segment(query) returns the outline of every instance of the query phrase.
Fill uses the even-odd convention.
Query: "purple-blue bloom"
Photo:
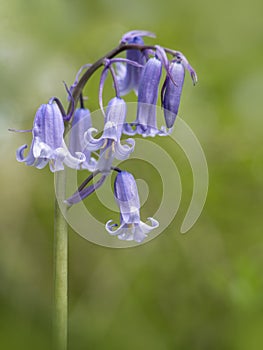
[[[104,130],[102,136],[98,139],[93,138],[92,133],[98,131],[94,128],[90,128],[85,134],[85,138],[87,142],[86,147],[89,151],[96,151],[100,149],[100,155],[96,169],[100,171],[103,174],[107,174],[110,172],[112,164],[114,157],[120,160],[124,160],[128,158],[130,154],[134,150],[135,142],[133,139],[127,139],[126,141],[130,146],[121,144],[121,138],[123,129],[123,125],[125,121],[126,115],[126,104],[124,100],[120,98],[116,97],[111,99],[107,107],[106,112]]]
[[[54,103],[52,98],[48,103],[40,106],[36,113],[32,130],[33,138],[28,155],[25,158],[23,154],[28,145],[21,146],[17,151],[17,160],[20,162],[24,162],[28,165],[41,169],[45,167],[49,162],[50,170],[53,172],[59,171],[64,169],[64,164],[71,168],[78,169],[81,163],[85,162],[85,157],[83,153],[79,152],[75,153],[77,157],[72,156],[67,148],[63,138],[64,130],[64,124],[61,112],[56,103]]]
[[[140,220],[140,202],[136,183],[134,177],[129,173],[125,171],[122,171],[117,174],[114,185],[114,190],[115,198],[120,210],[120,223],[119,228],[115,229],[118,225],[112,223],[112,220],[110,220],[105,224],[106,229],[111,235],[118,236],[119,239],[128,241],[133,240],[137,242],[142,242],[146,238],[148,233],[159,226],[158,221],[150,217],[148,219],[152,225],[148,225]]]
[[[139,86],[138,98],[137,113],[137,117],[134,123],[129,124],[125,124],[124,131],[125,134],[130,135],[140,134],[145,137],[150,136],[154,137],[156,134],[163,135],[167,134],[163,131],[158,129],[156,118],[156,104],[158,96],[158,90],[162,72],[162,62],[156,57],[154,57],[149,59],[144,67],[141,78]],[[133,130],[132,125],[136,126]]]
[[[166,125],[169,129],[173,127],[178,112],[184,80],[185,74],[185,70],[183,64],[177,60],[170,63],[170,74],[173,78],[173,82],[167,75],[162,91],[162,105],[164,109],[164,113]]]
[[[132,61],[136,63],[142,67],[137,67],[133,65],[127,63],[126,65],[122,64],[117,64],[117,77],[120,94],[122,96],[128,94],[131,90],[135,91],[136,95],[138,94],[138,90],[142,69],[146,62],[146,58],[145,53],[137,49],[130,49],[126,51],[126,56],[127,60]],[[154,33],[147,31],[135,30],[124,34],[121,40],[121,44],[130,44],[145,45],[142,36],[155,37]]]
[[[69,149],[72,154],[77,154],[78,152],[82,152],[86,158],[84,162],[79,165],[79,169],[86,169],[92,172],[96,169],[97,162],[92,156],[91,158],[91,153],[86,147],[84,136],[86,132],[92,125],[90,111],[87,109],[79,108],[75,111],[73,119],[69,137]]]
[[[133,89],[137,95],[138,92],[138,88],[142,71],[142,67],[137,67],[128,63],[126,64],[119,63],[117,66],[117,79],[119,90],[121,96],[128,94]],[[146,62],[146,58],[144,53],[137,49],[131,49],[126,51],[126,56],[127,60],[135,62],[142,66],[144,66]],[[145,43],[141,37],[135,36],[127,41],[128,44],[137,44],[142,45]]]

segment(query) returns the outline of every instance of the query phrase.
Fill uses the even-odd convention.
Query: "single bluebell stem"
[[[54,335],[54,348],[57,350],[67,350],[68,326],[68,226],[59,205],[58,200],[61,198],[65,198],[66,178],[66,170],[60,171],[56,174],[56,194],[54,222],[54,322],[53,327]]]

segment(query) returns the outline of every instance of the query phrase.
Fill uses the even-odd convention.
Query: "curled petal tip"
[[[135,143],[136,142],[132,139],[130,138],[125,141],[131,146],[125,145],[123,145],[119,142],[116,143],[115,148],[115,157],[120,160],[124,160],[128,158],[130,154],[134,151]]]
[[[114,223],[113,224],[113,220],[109,220],[105,225],[105,227],[108,233],[112,234],[110,235],[116,235],[118,232],[117,233],[118,229],[113,230],[113,228],[119,227],[118,226],[118,224]]]
[[[156,35],[153,33],[149,31],[139,30],[133,30],[128,32],[123,35],[121,40],[120,43],[122,44],[126,43],[136,37],[141,37],[145,36],[149,37],[156,38]]]
[[[23,145],[17,149],[16,153],[16,157],[17,161],[22,162],[23,162],[25,158],[24,155],[24,150],[28,147],[25,143],[25,145]]]
[[[159,227],[159,222],[155,219],[151,217],[148,217],[147,220],[149,220],[151,224],[152,229],[153,228],[155,228]]]

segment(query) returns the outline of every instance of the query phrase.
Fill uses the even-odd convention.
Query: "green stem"
[[[58,201],[65,199],[66,170],[56,173],[56,198],[55,205],[54,240],[54,305],[54,343],[56,350],[67,350],[68,317],[68,226],[60,207]]]

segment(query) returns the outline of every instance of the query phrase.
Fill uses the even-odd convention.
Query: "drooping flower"
[[[116,67],[117,73],[117,78],[120,94],[122,96],[127,95],[132,89],[137,94],[142,71],[142,67],[146,64],[146,56],[144,52],[140,50],[136,49],[130,49],[126,51],[126,59],[130,62],[138,63],[136,67],[136,65],[118,63]],[[143,36],[151,37],[155,37],[154,33],[148,31],[136,30],[128,32],[123,35],[121,41],[122,44],[131,44],[144,45]]]
[[[138,95],[138,90],[142,69],[146,62],[146,58],[144,53],[137,49],[130,49],[126,51],[126,56],[127,60],[135,62],[143,67],[137,67],[133,65],[126,63],[127,64],[119,63],[116,65],[117,75],[117,79],[120,95],[123,96],[127,94],[132,90]],[[144,43],[143,39],[139,36],[131,37],[131,38],[127,37],[126,42],[128,44],[136,44],[143,45]]]
[[[137,242],[142,242],[146,238],[148,233],[159,226],[158,221],[150,217],[147,219],[150,221],[151,225],[144,223],[140,220],[140,202],[136,183],[134,177],[129,173],[125,171],[122,171],[117,174],[114,185],[114,190],[115,198],[120,210],[120,225],[113,224],[111,219],[106,224],[106,230],[112,235],[116,236],[120,239],[129,241],[133,240]]]
[[[180,52],[176,52],[176,59],[170,62],[167,74],[161,93],[162,106],[164,109],[164,113],[166,125],[169,130],[173,127],[178,112],[185,75],[185,70],[188,70],[191,76],[194,86],[197,82],[197,75],[195,71],[189,63],[185,56]]]
[[[118,79],[112,66],[113,63],[124,66],[121,62],[125,62],[128,65],[134,67],[132,68],[142,69],[143,67],[144,66],[139,63],[135,61],[137,60],[132,60],[125,58],[118,58],[106,59],[105,57],[104,62],[104,68],[101,74],[101,77],[99,87],[99,104],[102,111],[103,113],[103,107],[102,96],[104,85],[108,72],[109,71],[110,71],[112,76],[115,92],[117,97],[124,95],[122,88],[123,82]],[[124,69],[120,67],[121,70]]]
[[[140,134],[145,137],[150,136],[154,137],[156,134],[163,135],[166,133],[162,130],[158,130],[156,118],[156,104],[158,96],[158,90],[162,72],[162,62],[156,57],[151,57],[147,62],[143,70],[139,86],[138,98],[137,113],[137,117],[134,123],[129,124],[125,124],[124,130],[124,134],[131,135]]]
[[[81,163],[85,162],[85,157],[83,153],[79,152],[76,153],[76,157],[72,156],[67,148],[63,138],[64,130],[64,123],[62,114],[56,103],[54,103],[52,98],[48,103],[40,106],[36,113],[32,130],[33,138],[28,155],[25,158],[23,154],[28,145],[24,145],[18,148],[16,157],[19,162],[24,162],[28,165],[41,169],[45,167],[49,162],[50,170],[54,172],[64,169],[64,164],[71,168],[78,169]]]
[[[89,151],[95,151],[100,150],[100,154],[96,169],[100,171],[103,174],[108,174],[111,170],[112,163],[114,158],[116,158],[120,160],[124,160],[128,158],[130,154],[134,150],[135,142],[133,139],[127,139],[126,141],[130,146],[121,144],[121,138],[123,129],[123,125],[125,121],[126,115],[126,104],[124,100],[120,98],[116,97],[111,99],[107,107],[106,112],[104,130],[102,135],[99,139],[93,138],[92,133],[98,131],[94,128],[90,128],[85,135],[85,138],[87,142],[86,147]]]
[[[170,63],[170,73],[173,78],[174,82],[167,76],[164,84],[162,90],[162,105],[164,109],[164,113],[166,125],[169,129],[173,127],[178,112],[184,80],[185,75],[185,71],[184,67],[180,61],[176,60]],[[175,86],[174,81],[176,84]]]
[[[92,172],[96,169],[96,165],[97,163],[95,159],[91,157],[91,153],[86,147],[84,136],[87,130],[92,126],[90,113],[89,109],[79,108],[75,111],[69,138],[69,149],[71,154],[75,154],[81,151],[85,156],[85,161],[79,165],[79,169],[86,169]]]

